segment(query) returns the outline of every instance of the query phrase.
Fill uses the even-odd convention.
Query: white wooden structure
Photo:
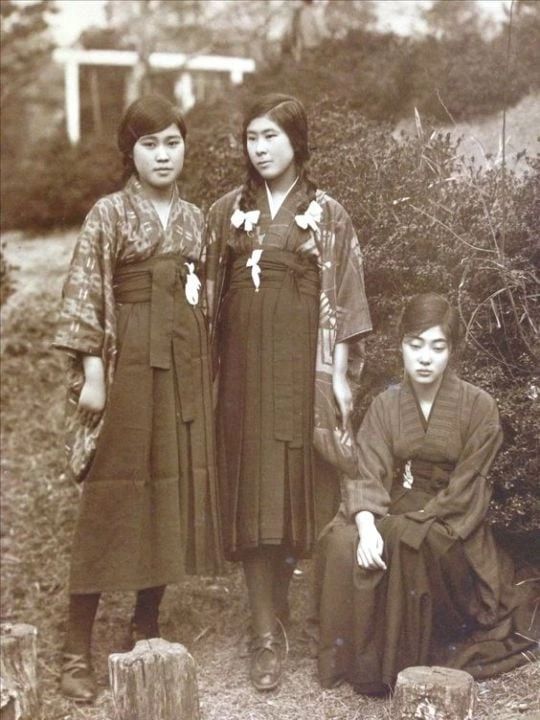
[[[98,50],[68,49],[60,48],[55,51],[54,59],[65,66],[65,109],[68,138],[73,145],[80,141],[80,108],[79,65],[135,67],[139,57],[135,51],[111,50]],[[176,88],[179,93],[183,109],[188,110],[194,102],[192,79],[189,71],[207,71],[228,73],[232,84],[240,84],[243,80],[244,74],[255,72],[255,63],[254,59],[213,55],[189,55],[181,53],[155,52],[149,55],[149,63],[151,68],[169,71],[177,69],[181,73]]]

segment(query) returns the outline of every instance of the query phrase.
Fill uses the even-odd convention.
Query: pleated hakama
[[[248,550],[265,545],[285,545],[297,557],[309,555],[315,540],[313,487],[314,482],[313,419],[314,378],[319,306],[319,274],[315,263],[290,251],[271,249],[264,251],[260,264],[262,271],[261,286],[257,291],[246,263],[250,255],[238,255],[233,264],[230,284],[221,309],[219,323],[220,367],[218,411],[218,458],[226,558],[240,560]]]

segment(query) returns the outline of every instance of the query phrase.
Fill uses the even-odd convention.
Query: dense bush
[[[97,198],[118,188],[122,169],[119,155],[112,141],[91,140],[73,148],[61,133],[48,141],[42,141],[32,149],[31,153],[16,164],[3,162],[1,195],[2,205],[2,229],[11,228],[34,230],[50,229],[56,227],[67,227],[79,224]]]

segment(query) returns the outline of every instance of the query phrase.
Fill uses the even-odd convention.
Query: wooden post
[[[398,674],[392,705],[392,720],[472,720],[476,701],[476,685],[471,675],[463,671],[441,667],[409,667]]]
[[[68,138],[72,145],[78,144],[80,139],[80,104],[79,81],[79,65],[76,58],[70,58],[66,61],[65,68],[65,104],[66,122]]]
[[[1,720],[37,720],[41,717],[37,678],[37,630],[34,626],[23,624],[2,623],[0,627],[0,645],[1,706],[0,713]]]
[[[109,673],[113,699],[117,720],[195,720],[199,720],[199,706],[195,664],[192,657],[183,645],[158,638],[137,642],[134,649],[128,653],[109,655]]]

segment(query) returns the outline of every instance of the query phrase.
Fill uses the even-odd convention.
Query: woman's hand
[[[83,365],[85,380],[79,397],[78,408],[81,418],[85,423],[91,425],[96,424],[105,407],[106,399],[106,394],[104,365],[102,359],[96,356],[83,356]]]
[[[367,569],[379,569],[386,570],[386,565],[382,557],[384,542],[382,537],[376,527],[373,514],[368,511],[362,511],[356,514],[355,519],[359,535],[359,541],[357,551],[357,561],[360,567]]]

